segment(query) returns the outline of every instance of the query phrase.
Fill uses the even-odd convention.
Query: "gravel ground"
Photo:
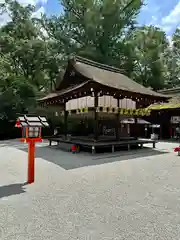
[[[178,144],[164,143],[159,143],[155,152],[147,149],[140,151],[127,153],[123,156],[124,153],[120,153],[92,156],[88,154],[79,154],[75,155],[52,148],[47,148],[45,143],[37,147],[36,170],[36,182],[31,185],[26,185],[27,158],[26,145],[21,144],[16,141],[7,141],[0,143],[0,240],[65,240],[67,239],[72,240],[76,239],[83,240],[119,240],[123,239],[130,240],[147,240],[151,239],[176,240],[180,240],[180,189],[179,185],[180,167],[180,159],[177,155],[173,153],[173,148]]]

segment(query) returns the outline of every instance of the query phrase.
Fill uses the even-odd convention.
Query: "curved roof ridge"
[[[76,70],[78,72],[85,77],[101,84],[105,86],[114,88],[118,90],[125,91],[133,93],[147,95],[157,97],[168,98],[168,97],[160,93],[158,93],[146,87],[131,79],[125,75],[119,72],[109,71],[108,69],[104,69],[100,68],[97,66],[75,60],[74,61],[73,66]]]
[[[74,56],[70,59],[73,60],[75,60],[73,61],[84,63],[98,68],[109,71],[118,73],[123,74],[124,72],[124,70],[114,67],[115,66],[110,66],[105,64],[99,63],[95,61],[79,56]]]

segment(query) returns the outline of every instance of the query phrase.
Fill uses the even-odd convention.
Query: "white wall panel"
[[[77,109],[79,108],[94,107],[94,97],[88,96],[89,97],[84,97],[77,99],[70,100],[70,101],[66,103],[66,109],[68,110]],[[113,107],[117,107],[117,99],[116,99],[111,96],[101,96],[103,97],[99,97],[99,104],[97,105],[104,107],[102,106]],[[120,101],[120,107],[123,108],[136,108],[136,103],[130,99],[123,99],[121,100]]]

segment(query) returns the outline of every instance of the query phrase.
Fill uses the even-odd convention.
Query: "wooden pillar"
[[[127,124],[127,129],[128,137],[130,137],[130,124]]]
[[[138,129],[138,125],[137,121],[138,117],[135,116],[134,118],[135,122],[134,127],[134,136],[137,140],[138,138],[138,134],[139,136]],[[140,108],[141,107],[141,103],[140,102],[136,102],[136,109]]]
[[[97,92],[95,92],[94,97],[94,140],[97,141],[98,139],[99,134],[98,123],[98,113],[97,109],[98,105],[98,96]]]
[[[120,139],[120,131],[121,127],[120,118],[120,114],[118,110],[118,113],[116,115],[116,140],[119,141]],[[120,100],[118,97],[117,102],[117,106],[119,109],[120,105]]]
[[[67,136],[67,122],[68,112],[66,110],[66,103],[64,103],[64,111],[63,109],[64,115],[64,133],[66,139]]]
[[[135,123],[134,128],[135,137],[137,140],[138,136],[138,130],[137,117],[133,118],[135,119]]]
[[[137,122],[137,118],[135,115],[134,119],[135,123],[134,121],[134,136],[136,140],[138,137],[138,127]],[[137,102],[136,103],[136,109],[140,108],[139,107],[139,104],[141,103]]]

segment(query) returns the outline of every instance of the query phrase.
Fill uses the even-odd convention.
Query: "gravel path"
[[[0,143],[0,240],[65,240],[67,239],[72,240],[76,239],[83,240],[117,240],[125,239],[128,240],[147,240],[151,239],[176,240],[180,239],[180,186],[179,182],[180,170],[180,158],[173,153],[173,148],[177,144],[159,143],[158,147],[161,151],[153,154],[147,150],[142,152],[143,157],[140,157],[141,153],[134,152],[125,156],[115,155],[99,155],[96,157],[81,154],[75,155],[63,152],[59,150],[46,148],[46,143],[42,148],[38,146],[36,164],[36,180],[35,184],[29,185],[24,184],[26,178],[27,156],[26,148],[15,141]],[[45,152],[43,157],[42,152]]]

